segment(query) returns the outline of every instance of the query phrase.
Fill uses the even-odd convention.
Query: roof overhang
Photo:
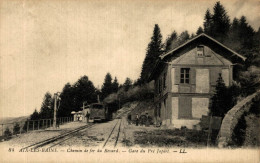
[[[153,79],[156,73],[157,75],[158,71],[160,71],[168,64],[170,64],[167,60],[166,58],[168,58],[172,56],[177,57],[179,56],[175,56],[173,55],[179,52],[177,51],[180,51],[186,47],[187,46],[191,45],[197,40],[204,39],[204,42],[206,38],[206,44],[209,42],[220,47],[229,53],[229,55],[228,56],[224,56],[222,57],[228,58],[236,62],[231,62],[234,64],[240,63],[245,61],[246,59],[247,58],[239,54],[233,50],[224,45],[218,41],[209,36],[204,33],[201,34],[193,38],[181,45],[170,51],[165,53],[165,54],[160,55],[158,60],[156,63],[155,68],[154,68],[149,76],[149,81]]]
[[[186,46],[192,42],[196,40],[201,37],[204,37],[210,40],[211,41],[215,42],[217,44],[227,50],[233,54],[233,56],[236,56],[240,58],[244,61],[246,60],[246,57],[245,57],[241,55],[229,48],[218,41],[209,36],[204,33],[201,34],[191,39],[185,43],[168,52],[159,56],[161,58],[159,59],[164,59],[165,57],[170,55],[182,48]]]

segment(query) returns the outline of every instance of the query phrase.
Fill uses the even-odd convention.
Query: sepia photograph
[[[0,0],[0,162],[146,162],[260,162],[260,0],[88,0]]]

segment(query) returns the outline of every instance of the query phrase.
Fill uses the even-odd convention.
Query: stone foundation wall
[[[254,99],[259,98],[260,94],[260,90],[258,91],[252,95],[249,96],[240,102],[229,111],[225,116],[222,122],[221,128],[219,134],[218,145],[220,148],[228,146],[230,144],[232,144],[232,135],[233,131],[244,112],[248,112],[251,106],[253,98]]]

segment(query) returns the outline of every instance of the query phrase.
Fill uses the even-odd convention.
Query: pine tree
[[[198,35],[200,34],[204,32],[203,31],[202,27],[199,27],[197,31],[196,32],[197,36]]]
[[[254,44],[254,36],[255,32],[253,28],[249,25],[248,24],[245,16],[242,16],[239,21],[239,29],[240,39],[242,40],[240,40],[243,47],[241,48],[246,49],[252,49]]]
[[[83,76],[73,85],[74,101],[74,111],[79,111],[83,104],[83,102],[87,101],[88,103],[92,103],[97,102],[97,95],[94,93],[96,93],[96,89],[93,84],[89,79],[87,76]]]
[[[219,79],[218,77],[217,84],[215,89],[215,93],[211,98],[211,102],[210,109],[212,116],[215,116],[224,117],[226,113],[230,110],[233,105],[234,102],[233,101],[234,96],[225,85],[223,80],[221,74],[219,74]],[[233,91],[233,89],[229,89],[232,91]]]
[[[53,105],[54,107],[53,103],[54,105],[53,99],[50,93],[48,92],[47,92],[44,97],[40,111],[39,116],[42,119],[48,119],[53,117]]]
[[[141,83],[144,83],[148,81],[148,78],[151,72],[151,71],[154,67],[154,66],[158,59],[160,54],[162,54],[162,47],[163,49],[162,40],[162,36],[158,24],[155,24],[154,31],[153,30],[153,35],[149,44],[146,52],[146,56],[143,63],[142,68],[141,75],[140,77]]]
[[[182,32],[179,37],[178,40],[178,46],[183,44],[184,43],[191,38],[190,37],[190,36],[187,30],[183,32]]]
[[[30,116],[30,120],[38,120],[40,118],[39,115],[38,111],[35,109],[32,115]]]
[[[57,116],[60,117],[65,117],[70,116],[72,111],[75,111],[75,99],[76,101],[75,91],[71,85],[70,83],[66,83],[60,95],[61,101],[57,104],[59,104],[59,107],[57,113],[58,113]]]
[[[128,89],[132,87],[133,83],[131,79],[127,77],[123,85],[125,91],[126,91],[130,90]]]
[[[204,32],[209,35],[212,35],[212,26],[213,22],[212,21],[212,14],[211,14],[209,9],[207,9],[204,17],[204,23],[203,24],[204,28]]]
[[[113,93],[113,92],[112,77],[110,73],[107,73],[105,77],[104,82],[101,89],[102,95],[102,99],[106,98],[109,94]]]
[[[115,77],[113,83],[112,84],[112,88],[113,92],[117,92],[119,87],[119,83],[118,82],[117,77]]]
[[[234,31],[238,32],[239,28],[239,20],[236,18],[234,18],[231,26],[231,30]]]
[[[224,41],[224,44],[229,45],[227,46],[232,47],[233,50],[237,51],[241,48],[241,44],[239,30],[239,20],[236,18],[234,18],[230,28],[230,30],[228,34],[228,38]]]
[[[215,4],[215,5],[213,9],[212,24],[212,31],[211,35],[215,38],[219,38],[220,41],[223,41],[227,35],[229,31],[230,27],[230,20],[224,7],[224,6],[221,5],[219,1]]]
[[[164,51],[166,52],[175,48],[176,46],[177,48],[177,37],[178,39],[177,32],[176,31],[172,31],[174,32],[169,36],[167,38],[165,44],[165,50]]]

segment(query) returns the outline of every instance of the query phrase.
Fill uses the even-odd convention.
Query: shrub
[[[253,100],[252,102],[253,102],[250,108],[250,112],[254,114],[259,116],[260,114],[260,97],[258,97],[258,98]]]
[[[244,113],[238,121],[238,122],[233,131],[232,138],[233,143],[229,145],[231,145],[242,146],[244,142],[245,138],[245,134],[247,125],[246,122],[245,118],[246,114]]]
[[[13,130],[13,134],[18,134],[20,131],[20,125],[17,123],[15,123]]]
[[[194,143],[202,143],[206,145],[207,141],[207,133],[203,131],[190,130],[186,132],[186,140],[187,140]]]
[[[11,138],[12,134],[9,128],[7,127],[4,132],[4,139],[8,140],[9,139]]]
[[[24,129],[22,130],[26,132],[27,130],[27,123],[30,121],[25,121],[25,122],[22,129]]]

